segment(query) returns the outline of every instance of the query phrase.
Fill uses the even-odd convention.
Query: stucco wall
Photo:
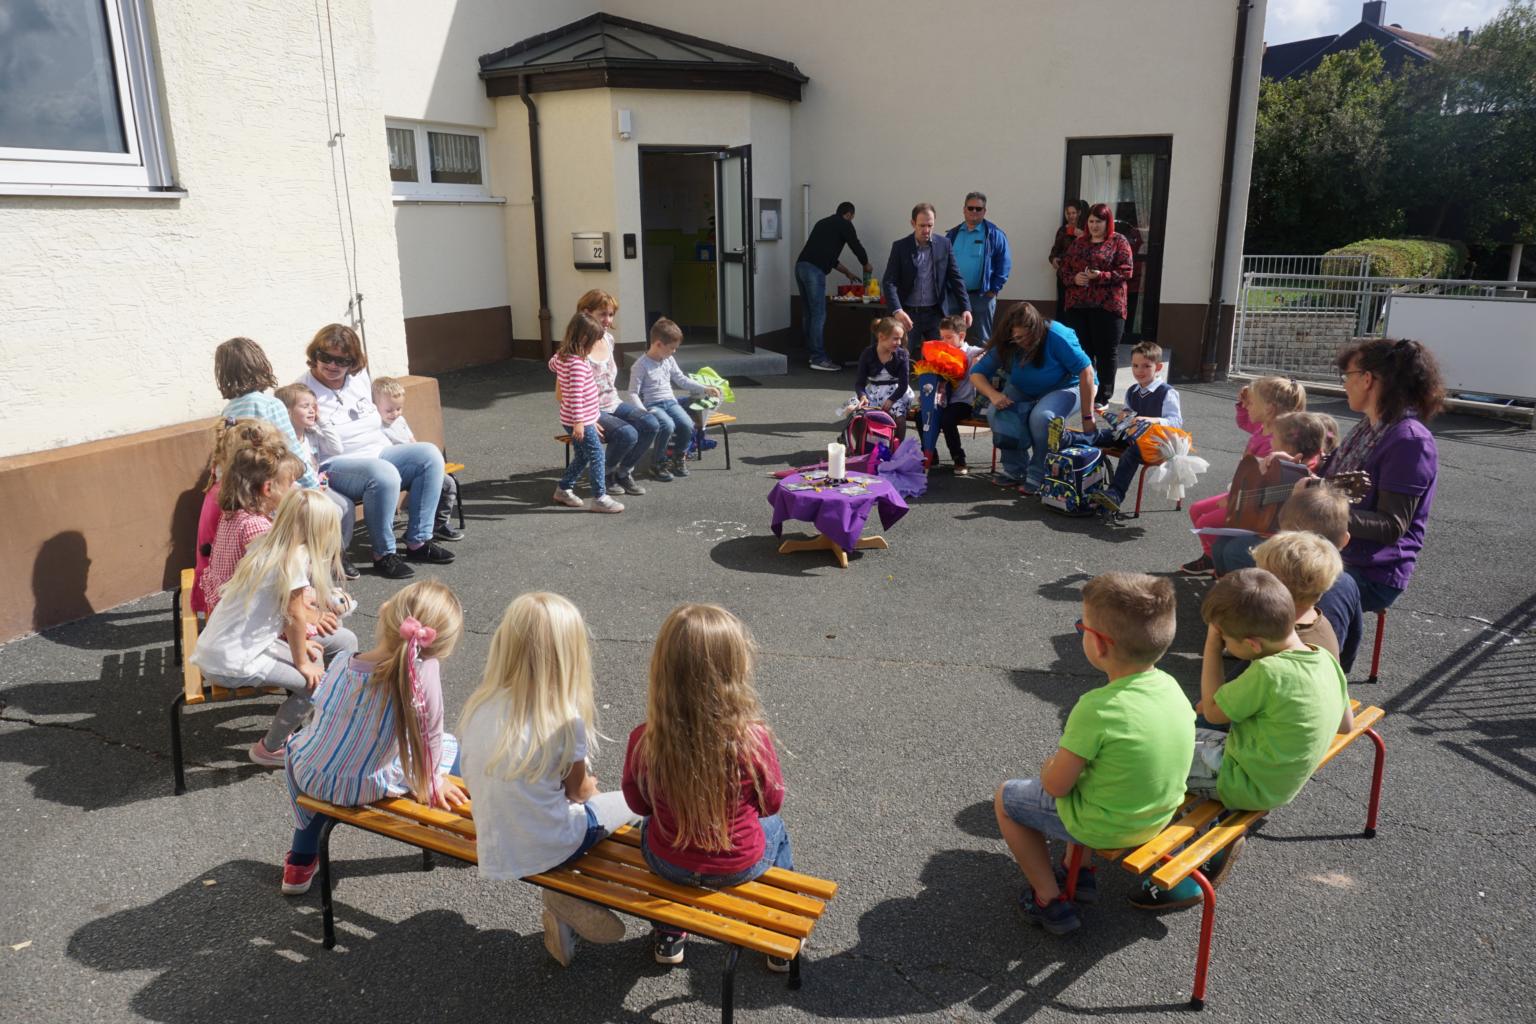
[[[395,207],[395,227],[399,252],[403,315],[408,318],[507,305],[510,297],[504,239],[505,219],[499,204],[408,203]]]
[[[320,46],[313,9],[272,0],[231,5],[185,0],[155,0],[154,36],[175,179],[190,194],[181,201],[0,197],[0,392],[0,455],[42,450],[166,425],[216,413],[223,403],[212,381],[212,349],[232,334],[250,335],[266,348],[281,380],[302,372],[302,348],[317,327],[346,317],[349,294],[328,136]],[[363,293],[370,358],[380,373],[406,371],[398,263],[368,0],[331,0],[341,124],[346,133],[358,286]]]

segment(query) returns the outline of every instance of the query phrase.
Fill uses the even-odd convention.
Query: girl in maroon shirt
[[[1065,288],[1066,322],[1073,327],[1084,350],[1093,359],[1098,380],[1097,405],[1107,405],[1114,388],[1118,347],[1125,328],[1127,309],[1127,283],[1134,273],[1134,257],[1128,241],[1114,230],[1114,218],[1107,204],[1098,203],[1089,210],[1085,234],[1078,237],[1067,250],[1058,269],[1059,280]]]
[[[777,814],[785,792],[771,734],[751,680],[754,647],[746,626],[727,610],[714,605],[688,604],[674,610],[661,628],[650,663],[647,720],[630,734],[621,787],[630,808],[644,816],[640,847],[652,872],[678,884],[722,888],[753,880],[773,867],[793,868],[789,837]],[[654,955],[659,964],[682,963],[687,932],[657,925]],[[788,971],[789,962],[769,957],[770,969]]]
[[[1063,213],[1064,221],[1056,233],[1048,257],[1048,261],[1057,277],[1056,286],[1056,304],[1054,316],[1058,319],[1063,319],[1065,308],[1065,289],[1059,276],[1061,262],[1072,242],[1083,233],[1088,204],[1081,199],[1071,199],[1065,204]]]

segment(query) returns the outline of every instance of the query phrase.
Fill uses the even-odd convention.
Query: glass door
[[[1157,338],[1161,272],[1163,261],[1171,147],[1171,137],[1068,139],[1064,201],[1079,197],[1091,206],[1105,202],[1114,214],[1116,230],[1129,240],[1135,259],[1135,272],[1128,291],[1128,320],[1125,335],[1126,343]]]
[[[753,281],[755,267],[751,225],[752,194],[751,175],[751,146],[742,146],[722,150],[716,158],[716,221],[719,318],[721,343],[729,347],[749,352],[754,350]]]

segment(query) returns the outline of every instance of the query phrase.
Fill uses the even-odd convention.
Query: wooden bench
[[[1147,464],[1143,463],[1137,475],[1137,490],[1134,510],[1127,516],[1121,513],[1124,518],[1139,518],[1141,508],[1146,471],[1150,468]],[[1118,460],[1124,455],[1126,448],[1120,445],[1119,447],[1105,447],[1099,450],[1105,454]],[[1182,497],[1176,501],[1175,510],[1182,510]]]
[[[1118,862],[1137,877],[1149,873],[1153,883],[1167,891],[1187,878],[1193,879],[1202,892],[1202,915],[1190,1008],[1203,1010],[1216,903],[1216,893],[1200,869],[1215,854],[1228,849],[1272,811],[1231,811],[1215,800],[1190,794],[1174,818],[1159,835],[1136,849],[1094,851],[1099,857]],[[1319,770],[1363,734],[1376,748],[1364,837],[1375,837],[1385,759],[1385,743],[1374,727],[1385,714],[1379,707],[1363,707],[1353,699],[1354,727],[1349,733],[1336,735],[1318,766]],[[1073,899],[1085,848],[1071,844],[1064,897]]]
[[[173,597],[174,640],[174,661],[181,669],[183,687],[170,705],[170,721],[175,795],[180,795],[186,792],[181,728],[182,710],[186,706],[288,693],[280,687],[249,687],[229,688],[206,682],[189,658],[195,650],[200,628],[199,616],[192,608],[191,601],[196,582],[194,569],[182,569],[180,583]]]
[[[701,443],[707,435],[708,428],[718,426],[721,430],[727,470],[731,469],[731,460],[729,436],[729,425],[737,422],[738,418],[733,415],[715,410],[699,421]],[[568,432],[554,435],[554,441],[565,446],[565,464],[568,468],[571,457],[571,436]],[[700,443],[698,458],[702,462],[704,447]]]
[[[773,867],[757,880],[717,891],[672,883],[652,874],[643,859],[638,829],[626,827],[601,842],[573,864],[523,879],[529,883],[562,892],[652,922],[679,928],[729,945],[722,981],[722,1022],[734,1020],[734,973],[741,949],[789,960],[788,988],[800,988],[803,945],[838,889],[836,883]],[[342,807],[301,794],[299,805],[326,818],[319,841],[319,864],[325,949],[335,948],[333,881],[329,849],[331,830],[338,824],[350,825],[423,849],[423,870],[431,869],[431,854],[438,853],[472,864],[477,863],[476,831],[471,804],[452,811],[439,810],[406,798],[389,798],[364,807]]]

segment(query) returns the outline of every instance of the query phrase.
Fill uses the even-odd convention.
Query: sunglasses
[[[347,356],[339,356],[333,355],[327,352],[321,352],[316,354],[316,362],[344,367],[352,367],[356,361],[352,358]]]
[[[1115,643],[1112,638],[1102,632],[1086,626],[1082,619],[1078,619],[1075,623],[1075,629],[1080,634],[1091,634],[1107,646],[1111,646]]]
[[[985,206],[973,206],[969,205],[964,208],[968,212],[985,212]]]

